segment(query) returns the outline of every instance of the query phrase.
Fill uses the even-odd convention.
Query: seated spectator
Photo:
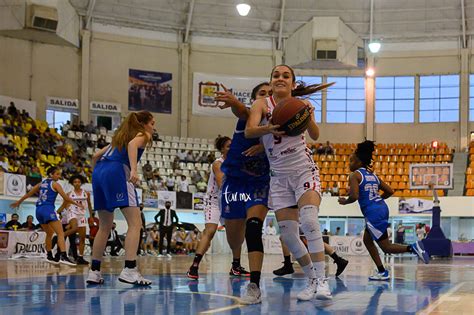
[[[90,134],[95,134],[96,132],[96,127],[95,127],[93,122],[92,119],[86,127],[85,126],[85,131]]]
[[[5,228],[5,229],[12,230],[16,231],[17,230],[21,228],[21,223],[17,220],[19,220],[19,215],[15,213],[11,215],[11,220],[6,223]]]
[[[197,183],[196,182],[196,187],[198,192],[203,192],[204,194],[207,190],[207,186],[206,182],[202,179],[200,179],[202,180]]]
[[[166,186],[168,190],[169,191],[174,191],[175,181],[175,180],[173,176],[169,176],[166,180]]]
[[[171,166],[173,170],[174,171],[180,168],[179,164],[180,162],[179,158],[180,157],[176,156],[173,161]]]
[[[195,162],[195,158],[193,153],[191,150],[189,151],[188,152],[185,159],[187,161],[185,162],[193,163]]]
[[[329,141],[327,141],[325,146],[322,144],[318,147],[317,152],[319,154],[323,154],[330,155],[334,154],[334,150],[332,145],[331,145]]]
[[[276,229],[273,225],[273,220],[269,220],[268,224],[265,229],[265,235],[276,235],[277,233]]]
[[[185,175],[181,175],[181,179],[179,183],[179,191],[184,192],[188,192],[189,190],[189,184]]]
[[[10,106],[7,109],[7,114],[10,116],[14,119],[18,116],[18,111],[16,107],[15,106],[14,102],[10,102]]]
[[[149,161],[147,161],[145,165],[142,166],[143,175],[145,180],[147,183],[153,179],[153,168]]]
[[[328,236],[329,234],[327,229],[324,229],[322,233],[322,235]]]
[[[339,183],[335,182],[334,181],[333,186],[331,190],[332,196],[339,196],[339,189],[338,184]]]
[[[210,152],[208,155],[207,159],[207,163],[210,164],[212,164],[216,159],[215,154],[214,152]]]
[[[186,153],[185,149],[181,149],[181,150],[177,152],[177,156],[179,160],[179,162],[186,162]]]
[[[111,256],[118,256],[119,251],[123,248],[123,246],[118,234],[116,230],[116,223],[114,222],[112,226],[112,229],[109,235],[109,238],[107,242],[107,246],[110,246],[111,248],[110,252]]]
[[[329,187],[325,187],[327,188],[323,191],[322,196],[325,197],[332,196],[332,195],[331,191]]]
[[[152,140],[155,141],[161,141],[161,140],[157,131],[155,129],[152,135]]]
[[[26,230],[34,230],[38,227],[33,223],[33,217],[32,215],[28,215],[27,217],[27,221],[26,222],[22,224],[21,229]]]
[[[201,181],[202,177],[198,168],[199,167],[195,167],[195,169],[192,173],[191,176],[191,180],[193,184],[196,184]]]
[[[104,135],[102,135],[98,138],[97,143],[97,148],[101,149],[105,147],[106,145],[107,147],[107,144],[106,139]]]

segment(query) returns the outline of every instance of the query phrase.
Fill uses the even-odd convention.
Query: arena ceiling
[[[69,0],[83,18],[96,22],[152,30],[170,32],[180,32],[184,37],[188,28],[191,41],[193,35],[198,35],[254,39],[277,39],[279,35],[281,15],[283,11],[282,38],[287,37],[315,16],[338,16],[363,39],[369,38],[371,0],[188,0]],[[373,21],[373,30],[374,38],[389,42],[457,40],[467,39],[474,34],[474,0],[374,0]],[[249,3],[253,7],[247,17],[238,16],[235,5],[242,2]],[[193,7],[189,27],[187,27],[191,7]],[[464,32],[463,29],[463,10],[464,14]]]

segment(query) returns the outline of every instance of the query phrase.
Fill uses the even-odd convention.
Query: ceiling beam
[[[466,19],[465,6],[465,0],[459,0],[461,1],[461,5],[462,23],[462,48],[467,48],[466,31]]]
[[[92,17],[93,12],[95,7],[96,1],[97,0],[90,0],[89,2],[87,11],[86,16],[86,24],[85,28],[88,30],[90,29],[90,25]]]
[[[286,4],[286,0],[282,0],[282,4],[281,8],[280,17],[279,29],[278,42],[277,49],[280,50],[282,49],[282,40],[284,16],[285,8]]]
[[[188,43],[189,38],[189,34],[191,25],[194,8],[195,2],[195,0],[191,0],[191,2],[189,8],[188,15],[185,32],[184,43]]]

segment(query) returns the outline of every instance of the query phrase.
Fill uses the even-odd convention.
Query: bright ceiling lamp
[[[237,5],[236,6],[237,10],[239,14],[239,15],[243,16],[247,16],[251,9],[251,6],[245,3],[241,3]]]
[[[375,70],[372,68],[368,68],[366,71],[366,76],[369,77],[373,77],[375,74]]]
[[[368,47],[371,53],[378,53],[381,47],[381,44],[382,43],[373,41],[368,44]]]

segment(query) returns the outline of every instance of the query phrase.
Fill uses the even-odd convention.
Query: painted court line
[[[428,315],[440,305],[444,302],[448,301],[452,301],[452,299],[451,295],[452,295],[462,287],[465,283],[466,282],[462,282],[457,285],[449,290],[445,293],[440,295],[434,302],[429,304],[425,309],[422,310],[417,314],[422,315]]]

